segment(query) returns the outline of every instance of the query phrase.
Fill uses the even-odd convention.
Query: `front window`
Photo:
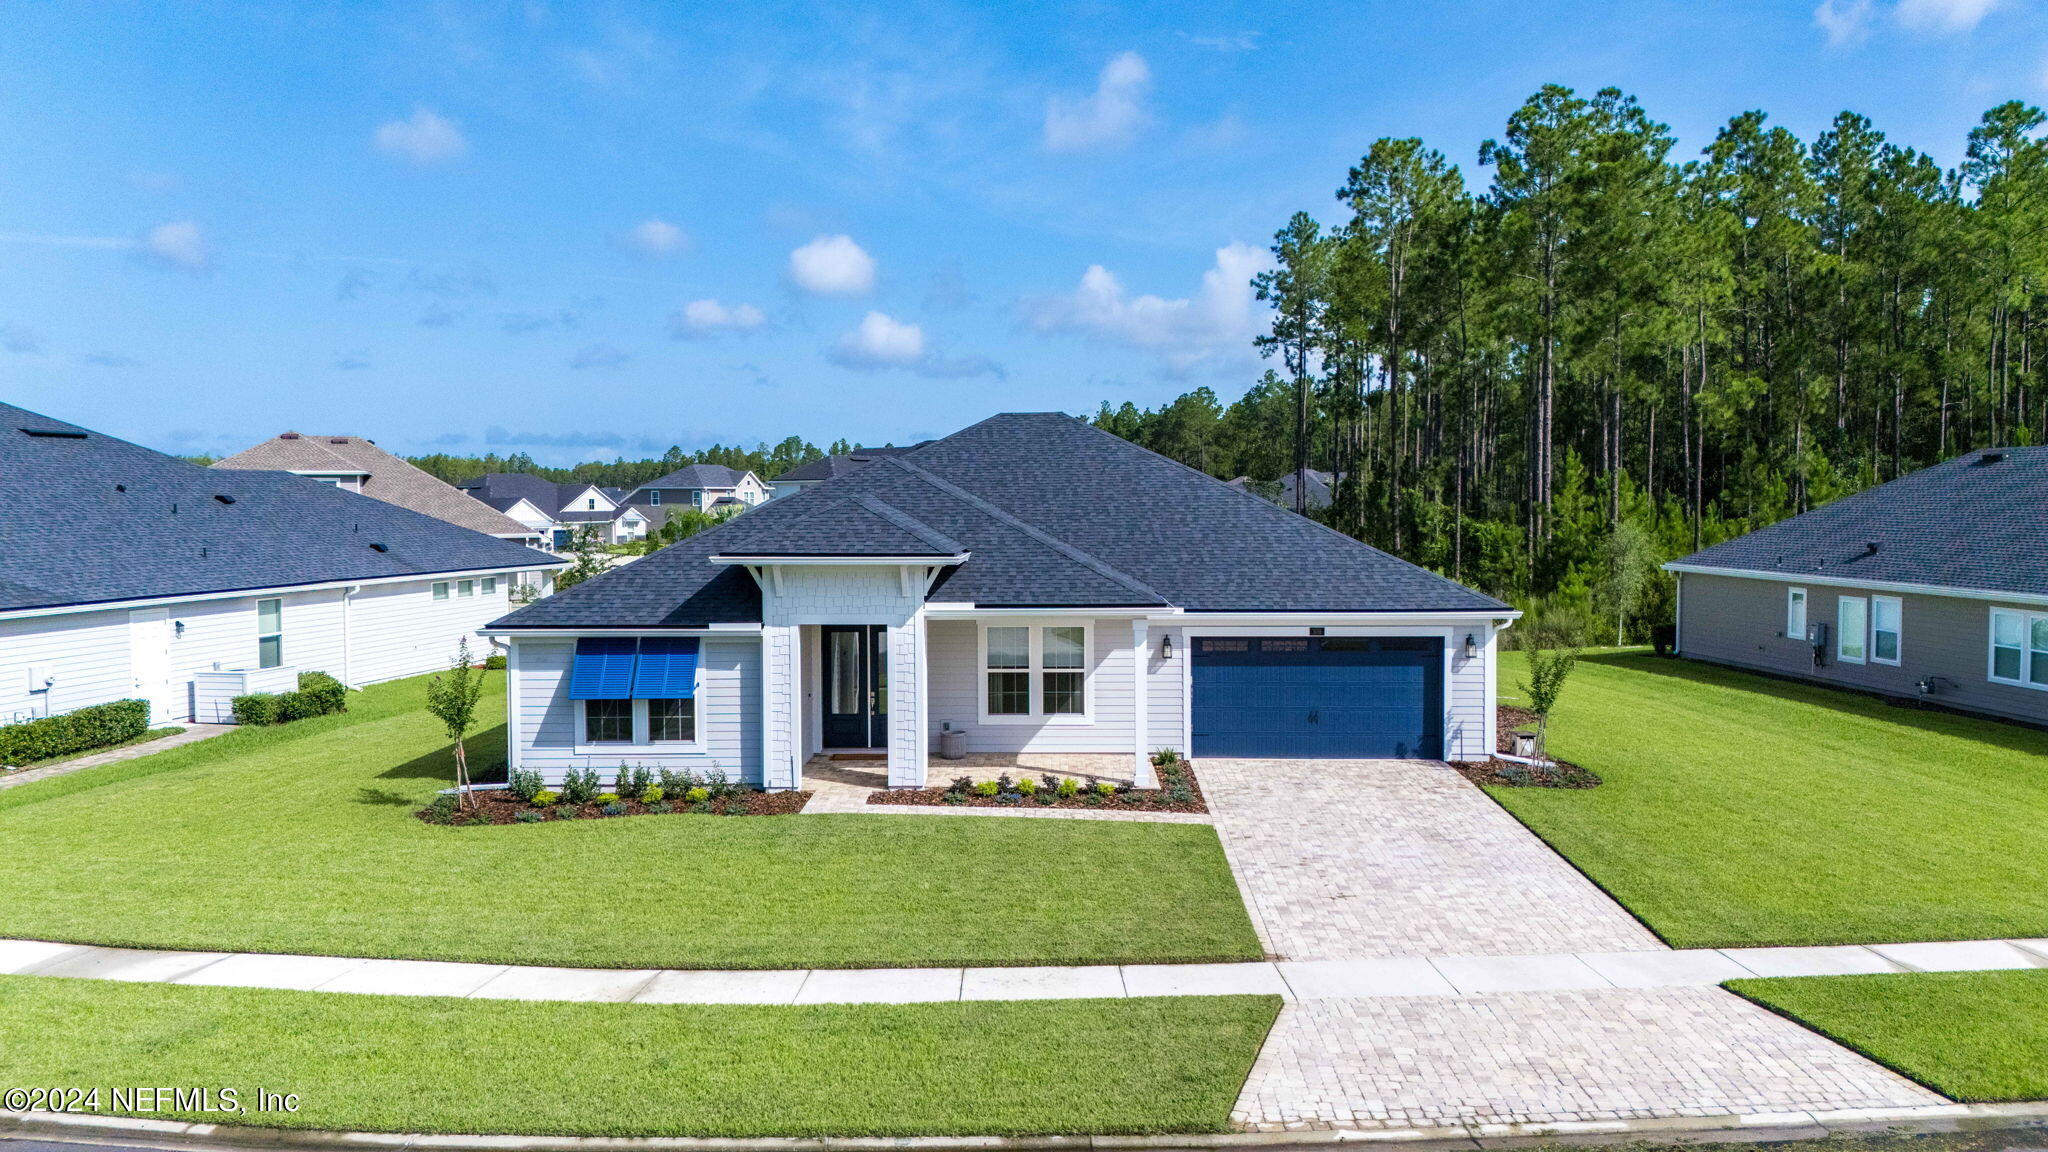
[[[1046,715],[1084,714],[1084,667],[1085,629],[1078,626],[1045,627],[1042,631],[1042,669],[1041,676],[1043,711]]]
[[[647,701],[650,743],[687,743],[695,740],[694,699],[655,699]]]
[[[282,624],[281,599],[271,598],[257,600],[258,656],[258,667],[266,669],[280,667],[282,663]]]
[[[1863,664],[1866,660],[1866,634],[1868,626],[1868,602],[1861,597],[1838,597],[1837,644],[1837,659],[1844,663]]]
[[[1900,664],[1900,648],[1902,609],[1901,602],[1897,597],[1876,596],[1871,599],[1871,659],[1877,663],[1895,665]]]
[[[1085,717],[1088,711],[1086,675],[1090,630],[1085,624],[1035,625],[1006,625],[989,625],[984,631],[985,717]]]
[[[1788,590],[1786,626],[1786,638],[1801,640],[1805,639],[1807,628],[1806,589],[1794,587]]]
[[[1030,629],[1026,627],[992,627],[987,630],[987,678],[989,715],[1030,715]]]
[[[633,739],[633,704],[632,700],[601,699],[585,701],[585,742],[589,744],[610,743],[631,743]]]

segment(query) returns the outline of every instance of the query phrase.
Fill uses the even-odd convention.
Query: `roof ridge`
[[[1083,551],[1035,527],[977,496],[899,456],[882,457],[877,463],[897,466],[937,488],[1045,544],[1071,559],[1136,592],[1153,598],[1163,605],[1171,605],[1172,601],[1161,593],[1133,577],[1127,575]]]
[[[959,553],[967,551],[960,543],[930,527],[909,514],[870,494],[862,493],[851,497],[853,501],[915,536],[926,544],[944,551]]]

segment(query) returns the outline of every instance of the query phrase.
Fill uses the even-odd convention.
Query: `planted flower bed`
[[[715,774],[698,777],[695,773],[622,766],[607,790],[594,770],[570,771],[559,789],[545,788],[538,772],[513,772],[505,789],[472,792],[470,806],[463,806],[456,795],[445,793],[415,815],[427,823],[447,825],[494,825],[646,815],[778,815],[800,813],[811,793],[794,791],[766,792]]]
[[[1453,762],[1453,766],[1467,779],[1478,785],[1500,787],[1536,787],[1582,789],[1595,787],[1603,783],[1597,775],[1582,767],[1553,757],[1550,765],[1526,764],[1500,759]],[[1498,706],[1496,720],[1496,752],[1509,753],[1513,748],[1513,733],[1518,730],[1534,730],[1538,724],[1538,716],[1530,711],[1509,706]]]
[[[1156,789],[1138,789],[1127,783],[1100,782],[1093,784],[1051,774],[1015,777],[1005,774],[991,780],[976,781],[967,776],[955,777],[947,787],[875,791],[868,796],[867,804],[886,805],[1083,809],[1204,813],[1208,810],[1190,762],[1169,751],[1155,755],[1154,764],[1161,786]]]

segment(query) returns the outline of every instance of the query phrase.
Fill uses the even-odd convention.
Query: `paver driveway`
[[[1286,1005],[1241,1094],[1233,1118],[1256,1129],[1429,1127],[1933,1105],[1942,1098],[1799,1026],[1717,988],[1690,987],[1496,993],[1462,996],[1291,1001]],[[1480,791],[1444,764],[1400,761],[1204,761],[1199,774],[1228,857],[1268,950],[1291,960],[1646,951],[1665,947],[1633,918]]]

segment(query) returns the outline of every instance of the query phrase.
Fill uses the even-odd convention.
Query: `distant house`
[[[733,507],[750,508],[766,501],[770,495],[768,486],[753,472],[734,469],[724,465],[699,463],[686,466],[634,489],[628,498],[630,504],[663,508],[687,507],[704,512]]]
[[[2041,724],[2048,723],[2048,447],[1994,449],[1969,453],[1666,564],[1678,579],[1678,649],[1688,657]]]
[[[773,478],[769,485],[772,497],[780,499],[855,470],[877,459],[912,451],[930,442],[926,441],[918,444],[901,447],[857,448],[848,453],[830,455],[784,472]]]
[[[19,408],[0,403],[0,483],[16,506],[34,505],[38,514],[0,519],[0,723],[127,698],[148,699],[156,722],[222,719],[233,694],[293,687],[297,671],[322,670],[352,687],[446,668],[464,636],[483,649],[476,629],[510,609],[513,576],[562,566],[555,557],[317,479],[278,470],[210,469]]]
[[[1336,488],[1345,474],[1307,469],[1298,474],[1292,472],[1285,474],[1276,482],[1260,483],[1247,476],[1241,476],[1226,482],[1231,486],[1259,495],[1287,508],[1295,508],[1295,491],[1299,487],[1306,493],[1306,507],[1321,510],[1331,506]]]
[[[211,467],[223,469],[284,471],[318,480],[491,536],[537,546],[543,542],[543,534],[530,525],[514,519],[377,446],[373,440],[353,436],[309,435],[288,431],[214,463]]]
[[[527,473],[493,473],[463,481],[455,487],[541,535],[547,549],[559,552],[571,547],[576,531],[585,525],[596,526],[607,545],[643,539],[664,521],[665,515],[659,508],[633,502],[624,490],[580,482],[556,482]]]

